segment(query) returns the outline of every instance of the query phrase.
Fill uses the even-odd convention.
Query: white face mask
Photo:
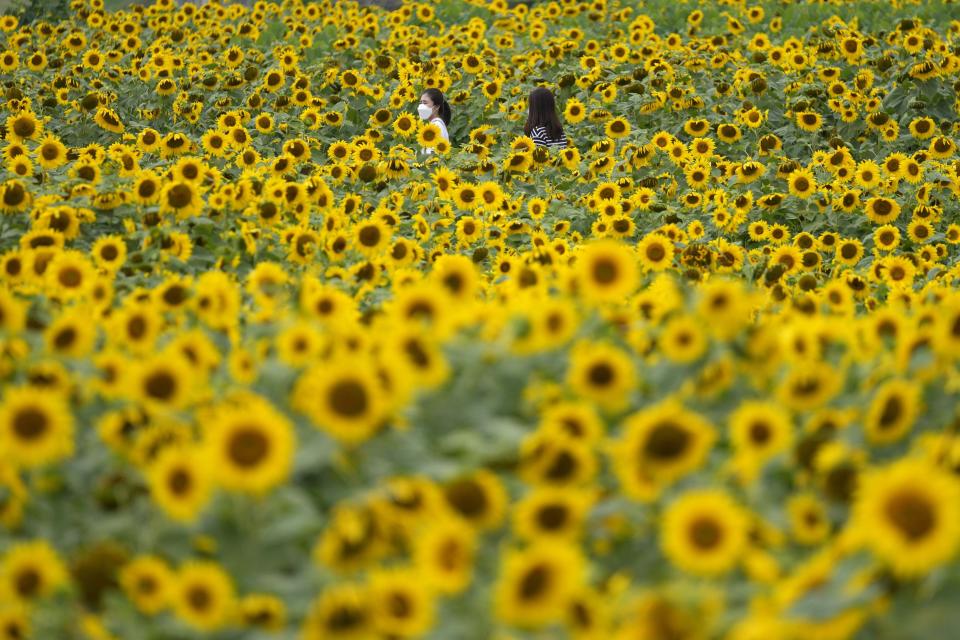
[[[433,108],[429,106],[424,104],[420,104],[417,109],[420,117],[424,120],[428,120],[433,112]]]

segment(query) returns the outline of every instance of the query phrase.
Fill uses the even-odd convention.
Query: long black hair
[[[439,89],[431,87],[422,92],[429,97],[433,104],[439,107],[438,112],[439,116],[443,121],[445,125],[449,126],[452,114],[450,106],[443,94]]]
[[[531,91],[528,100],[528,118],[524,128],[525,134],[529,136],[535,128],[542,126],[546,129],[547,135],[550,139],[555,140],[562,138],[564,133],[556,107],[554,95],[550,90],[544,87],[537,87]]]

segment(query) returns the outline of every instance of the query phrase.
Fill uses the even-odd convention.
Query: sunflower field
[[[959,624],[960,566],[960,8],[947,0],[798,1],[426,0],[390,10],[343,0],[104,6],[103,0],[73,0],[60,16],[22,8],[0,19],[0,640],[363,639],[506,640],[826,640],[942,637]],[[570,145],[548,151],[524,135],[528,93],[539,85],[553,90]],[[420,95],[430,87],[442,90],[453,108],[449,142],[415,114]]]

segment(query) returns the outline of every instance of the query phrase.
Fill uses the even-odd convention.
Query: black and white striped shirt
[[[560,137],[555,139],[550,137],[544,125],[532,128],[530,136],[536,145],[551,148],[561,148],[567,146],[567,138],[562,132]]]

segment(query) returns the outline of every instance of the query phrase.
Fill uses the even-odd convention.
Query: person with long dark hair
[[[449,136],[447,126],[450,122],[452,114],[450,106],[443,94],[438,88],[428,88],[423,92],[418,109],[418,113],[421,118],[431,124],[434,124],[440,131],[440,136],[449,143]],[[429,154],[433,152],[433,148],[428,148],[424,151]]]
[[[557,110],[554,95],[550,90],[544,87],[536,87],[530,94],[528,100],[528,116],[524,129],[525,134],[532,138],[536,145],[551,148],[566,147],[568,143]]]

